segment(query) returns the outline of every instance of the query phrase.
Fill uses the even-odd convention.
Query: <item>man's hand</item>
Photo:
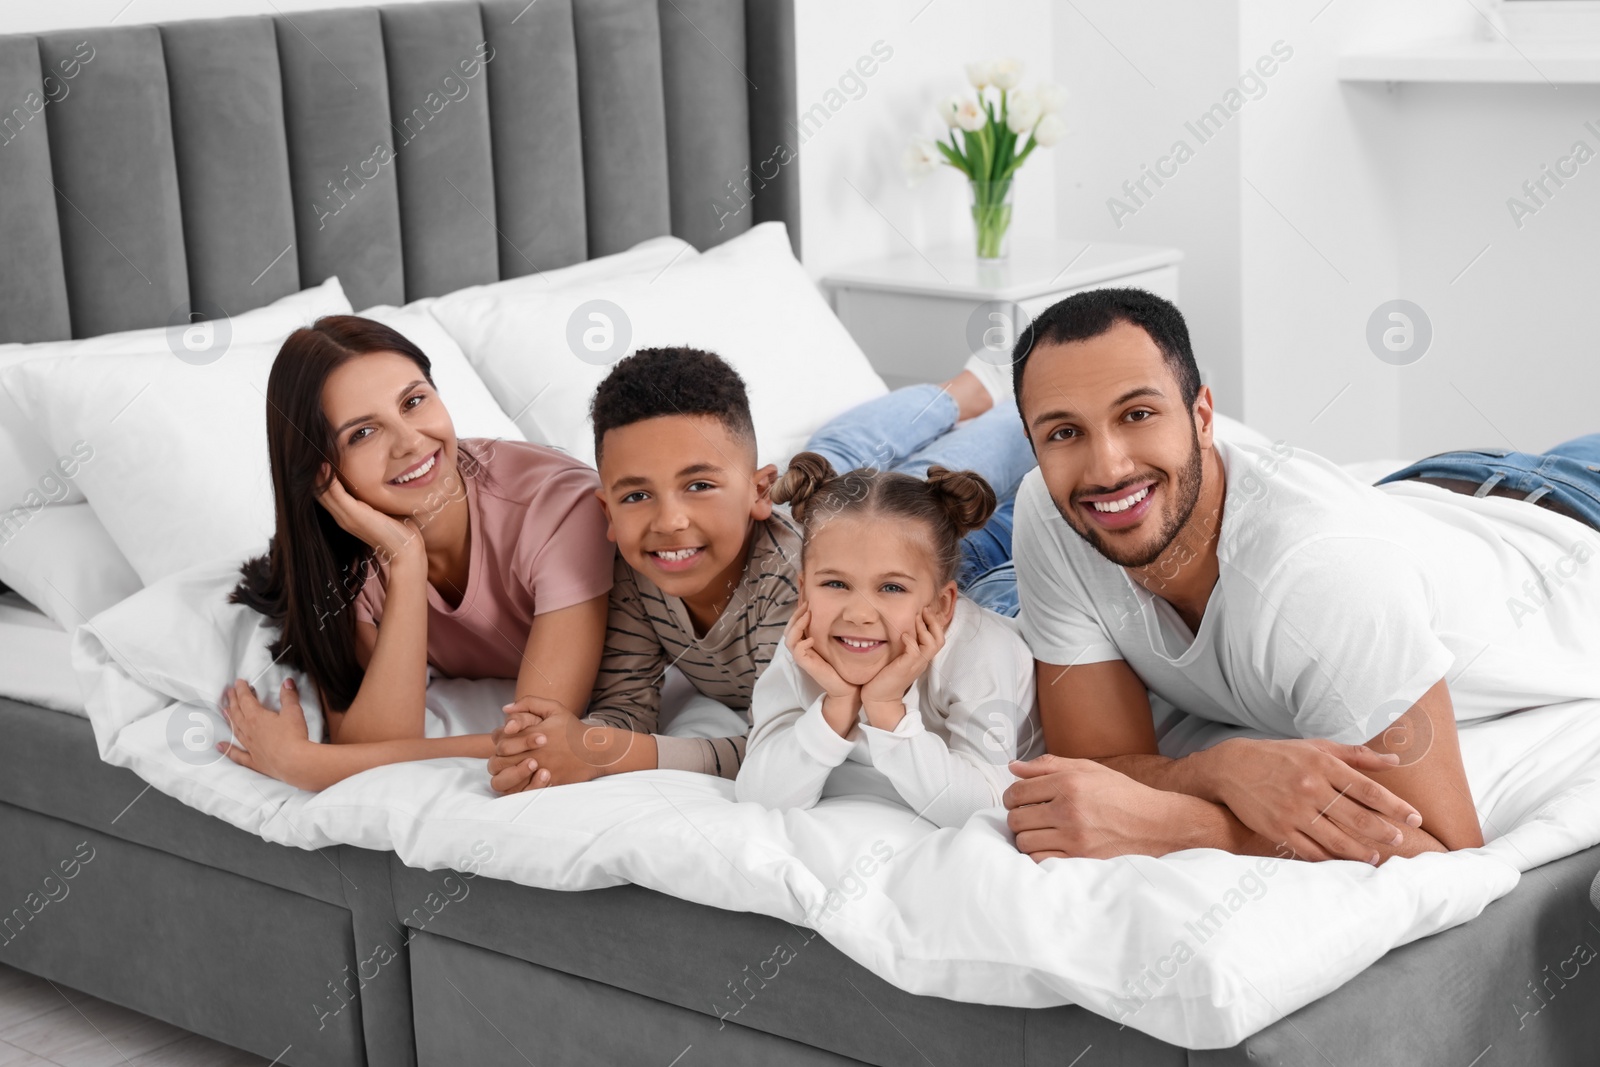
[[[1382,859],[1374,844],[1391,847],[1402,843],[1402,826],[1419,827],[1423,819],[1414,807],[1367,777],[1362,771],[1388,771],[1400,764],[1398,755],[1382,754],[1362,745],[1345,745],[1326,740],[1262,740],[1235,737],[1191,758],[1206,763],[1211,798],[1227,806],[1244,825],[1271,842],[1288,846],[1298,857],[1309,860],[1348,859],[1376,864]]]
[[[1009,769],[1021,779],[1007,788],[1002,799],[1009,812],[1006,822],[1015,835],[1016,848],[1037,861],[1055,857],[1107,858],[1132,854],[1158,856],[1193,846],[1183,836],[1182,806],[1186,802],[1206,803],[1152,788],[1094,761],[1046,755],[1027,762],[1013,761]]]

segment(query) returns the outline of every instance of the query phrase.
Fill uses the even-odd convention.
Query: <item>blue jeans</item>
[[[1474,482],[1488,490],[1502,486],[1535,502],[1548,496],[1593,527],[1600,530],[1600,434],[1591,434],[1556,446],[1542,455],[1495,449],[1455,451],[1429,457],[1381,479],[1377,484],[1413,477],[1451,478]],[[1019,611],[1014,565],[1009,561],[977,577],[963,589],[970,598],[998,613],[1014,617]]]
[[[962,541],[963,561],[956,581],[964,591],[981,575],[1010,560],[1014,497],[1023,477],[1037,464],[1013,400],[1006,400],[980,416],[958,423],[958,403],[935,384],[921,384],[903,388],[859,405],[831,420],[811,437],[805,449],[821,454],[840,472],[867,466],[925,477],[929,466],[938,465],[954,470],[972,470],[983,476],[995,491],[1000,506],[984,527],[968,534]]]
[[[1600,530],[1600,434],[1591,434],[1563,443],[1539,455],[1500,449],[1480,449],[1447,452],[1428,457],[1383,478],[1377,484],[1418,477],[1455,479],[1477,483],[1480,495],[1496,489],[1512,492],[1532,503],[1547,499],[1587,524]]]

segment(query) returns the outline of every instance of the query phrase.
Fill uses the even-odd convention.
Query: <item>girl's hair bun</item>
[[[984,526],[997,509],[997,496],[987,480],[975,472],[967,470],[954,471],[938,465],[928,467],[926,479],[931,495],[949,516],[961,536]]]
[[[774,503],[790,505],[791,513],[797,521],[804,522],[808,504],[827,482],[835,478],[837,473],[826,458],[815,452],[806,451],[795,455],[790,461],[788,468],[772,487],[771,496]]]

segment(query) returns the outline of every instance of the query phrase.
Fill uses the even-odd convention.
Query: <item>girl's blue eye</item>
[[[905,588],[897,583],[886,583],[880,587],[881,591],[890,592],[906,592]]]
[[[840,580],[834,579],[825,580],[821,583],[824,588],[845,588],[845,584]]]

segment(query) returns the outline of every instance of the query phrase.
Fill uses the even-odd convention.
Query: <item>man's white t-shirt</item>
[[[1038,661],[1066,665],[1124,659],[1154,695],[1195,716],[1278,735],[1363,743],[1377,736],[1443,677],[1461,721],[1574,699],[1600,697],[1600,531],[1543,508],[1506,497],[1477,498],[1411,480],[1370,487],[1319,456],[1281,444],[1269,448],[1218,440],[1227,483],[1218,546],[1219,576],[1195,634],[1170,605],[1093,549],[1057,512],[1037,467],[1025,477],[1017,496],[1014,548],[1023,636]]]

